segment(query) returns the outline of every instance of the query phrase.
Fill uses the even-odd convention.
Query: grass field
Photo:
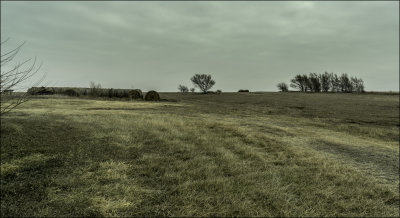
[[[364,216],[399,216],[399,95],[368,94],[296,93],[228,93],[203,95],[190,93],[161,93],[161,98],[168,100],[156,102],[85,99],[58,96],[36,97],[2,118],[1,129],[1,216]]]

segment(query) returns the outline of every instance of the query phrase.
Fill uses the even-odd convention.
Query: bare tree
[[[347,74],[348,73],[341,73],[343,74],[339,77],[340,81],[340,86],[339,84],[341,91],[342,92],[352,92],[353,87],[352,86],[350,79]]]
[[[364,81],[360,78],[359,77],[358,82],[356,88],[357,92],[361,92],[364,93],[365,91]]]
[[[326,73],[320,75],[319,77],[321,86],[323,92],[328,92],[331,87],[331,76],[328,72],[324,72]]]
[[[195,74],[191,79],[191,80],[195,86],[199,87],[200,90],[203,91],[204,94],[206,94],[209,89],[216,83],[214,82],[216,81],[212,80],[211,75],[201,74]]]
[[[179,85],[178,88],[179,91],[185,93],[189,91],[188,87],[183,85]]]
[[[278,84],[277,85],[278,89],[282,92],[288,92],[288,85],[286,83],[282,82]]]
[[[360,93],[365,92],[364,89],[364,84],[362,79],[361,78],[359,79],[356,77],[351,77],[351,81],[352,91],[354,92],[358,92]]]
[[[24,82],[34,76],[38,72],[42,65],[42,63],[37,66],[36,58],[31,58],[27,60],[13,64],[15,56],[20,52],[20,50],[25,43],[25,42],[11,50],[3,52],[3,48],[1,55],[1,66],[0,87],[1,101],[0,99],[1,106],[0,115],[3,115],[30,99],[30,97],[26,92],[20,93],[16,93],[13,91],[21,91],[27,88],[27,87],[22,86]],[[40,79],[31,85],[33,86],[38,86],[43,80],[45,75]],[[2,42],[1,43],[1,48],[9,40],[8,39]],[[30,61],[31,65],[27,65]]]
[[[308,79],[308,85],[309,89],[313,92],[320,92],[321,90],[321,84],[319,79],[320,75],[319,77],[316,73],[310,73]]]
[[[330,72],[330,76],[331,80],[330,79],[331,87],[331,91],[334,92],[339,92],[340,90],[340,79],[337,74],[331,73]]]
[[[293,88],[298,89],[298,90],[303,92],[307,92],[310,85],[309,84],[309,80],[307,75],[306,74],[302,75],[299,74],[294,77],[296,78],[291,79],[291,84],[289,85]]]

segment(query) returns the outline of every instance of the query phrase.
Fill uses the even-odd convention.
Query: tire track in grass
[[[399,169],[399,157],[394,153],[391,154],[380,149],[375,149],[372,147],[364,149],[356,146],[352,146],[348,144],[344,144],[326,140],[322,139],[318,139],[310,142],[310,146],[315,149],[322,152],[326,152],[333,155],[335,158],[347,163],[351,163],[351,165],[363,170],[363,171],[382,179],[386,180],[392,183],[393,182],[399,181],[398,175]]]
[[[306,149],[310,149],[322,154],[328,155],[333,160],[339,161],[343,164],[354,168],[366,175],[371,175],[386,183],[395,183],[399,181],[398,174],[399,170],[398,143],[384,141],[374,138],[364,138],[361,136],[345,134],[344,132],[312,126],[309,120],[305,120],[306,124],[300,129],[295,126],[292,128],[282,128],[278,120],[273,120],[269,121],[267,117],[268,122],[262,121],[237,119],[235,122],[237,126],[242,126],[250,129],[250,132],[265,136],[271,135],[271,137],[279,136],[279,141],[283,144],[289,144],[296,147],[300,146]],[[269,131],[264,131],[264,128],[279,131],[279,135]],[[252,121],[259,124],[251,125]],[[286,120],[282,122],[285,127]],[[293,142],[303,142],[301,143],[291,143]]]
[[[324,177],[315,178],[315,180],[307,180],[307,177],[303,177],[306,175],[311,177],[315,177],[315,173],[327,176],[337,175],[341,175],[340,171],[344,173],[343,175],[348,174],[353,174],[352,170],[346,167],[346,165],[328,165],[323,168],[315,167],[310,167],[315,164],[321,164],[323,160],[320,156],[316,155],[315,151],[308,150],[302,145],[304,147],[292,146],[292,141],[287,149],[280,148],[274,151],[269,155],[264,155],[265,159],[261,158],[259,160],[273,159],[275,156],[284,160],[276,162],[272,161],[272,163],[280,163],[283,165],[281,177],[288,181],[294,179],[300,182],[306,182],[311,187],[315,186],[319,187],[326,182],[331,185],[338,184],[350,183],[350,187],[355,185],[350,181],[352,180],[347,181],[345,176],[333,177],[329,180],[325,180],[329,177],[324,178]],[[265,146],[265,143],[259,143],[248,138],[254,138],[257,134],[251,135],[242,134],[236,128],[232,128],[228,126],[220,125],[219,124],[220,134],[224,134],[228,137],[237,137],[245,142],[244,143],[234,144],[230,146],[224,146],[224,148],[230,150],[239,156],[244,158],[259,157],[264,156],[259,154],[264,151],[255,149],[260,147]],[[362,192],[355,195],[357,196],[349,196],[342,201],[347,201],[356,197],[358,201],[363,201],[359,197],[363,198]],[[394,196],[389,195],[384,197],[384,199],[389,198],[388,202],[398,202],[398,196],[394,195]],[[298,193],[298,198],[303,198],[303,194],[308,191],[300,190],[292,192],[294,193]],[[338,167],[337,170],[340,170],[336,174],[326,171],[333,167]],[[320,206],[330,210],[336,210],[333,208],[329,209],[331,206],[322,202]],[[279,142],[285,145],[289,138],[294,139],[291,137],[286,137],[287,138]],[[302,140],[295,140],[299,142],[303,140],[306,142],[310,140],[309,137],[302,137]],[[299,170],[305,172],[304,175],[298,175],[298,178],[293,176],[297,175]],[[296,149],[300,147],[299,152],[292,152],[292,149]],[[356,186],[355,192],[360,192],[359,186]],[[296,190],[301,187],[292,187],[291,190]],[[307,197],[310,203],[312,199],[311,195]],[[268,135],[259,134],[263,137],[268,138]],[[288,170],[293,173],[283,172]],[[308,214],[311,215],[322,215],[320,214]],[[266,196],[271,196],[268,192]],[[293,199],[293,197],[289,197],[287,199]],[[358,213],[348,213],[349,215]],[[269,167],[274,168],[270,164]],[[260,176],[256,174],[256,178]],[[367,185],[372,186],[372,183]],[[318,182],[316,184],[312,181]],[[312,204],[308,205],[312,207]],[[343,194],[347,192],[346,190]],[[338,164],[333,162],[331,163]],[[257,158],[253,158],[253,160]],[[365,214],[371,213],[369,212]]]

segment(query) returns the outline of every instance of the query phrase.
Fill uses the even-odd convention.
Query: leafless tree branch
[[[29,79],[38,73],[44,63],[37,64],[37,60],[36,57],[20,62],[16,64],[12,67],[4,71],[4,66],[11,63],[15,57],[20,51],[21,47],[25,44],[25,42],[10,51],[8,51],[1,55],[1,63],[2,69],[0,80],[0,92],[1,96],[0,101],[1,105],[0,110],[0,115],[3,115],[17,107],[31,98],[26,92],[22,93],[13,93],[13,91],[20,90],[23,82]],[[42,83],[46,75],[44,74],[40,79],[33,84],[33,86],[37,86]],[[8,40],[8,39],[0,43],[2,47]],[[33,64],[27,65],[30,61]]]

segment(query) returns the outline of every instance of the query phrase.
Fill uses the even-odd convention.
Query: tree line
[[[359,92],[357,93],[365,92],[365,88],[363,80],[360,78],[354,77],[350,77],[347,73],[343,73],[340,75],[326,72],[322,74],[312,73],[308,74],[297,74],[294,78],[290,80],[290,87],[302,92],[346,92],[344,93]],[[278,89],[283,92],[288,91],[288,85],[283,82],[277,85]]]

